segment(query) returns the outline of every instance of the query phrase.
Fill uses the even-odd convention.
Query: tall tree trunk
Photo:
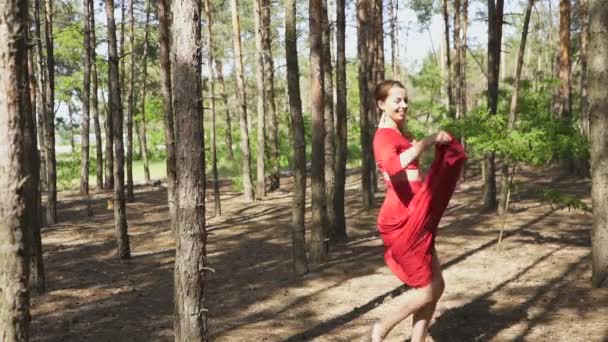
[[[444,51],[445,60],[443,61],[444,65],[444,82],[446,98],[447,103],[445,104],[449,114],[452,118],[454,115],[453,107],[454,105],[454,100],[452,91],[453,87],[451,69],[451,57],[450,42],[449,9],[449,0],[443,0],[443,7],[444,33],[444,42],[445,46]]]
[[[327,253],[325,240],[326,228],[326,203],[324,175],[324,155],[325,151],[324,144],[324,89],[322,41],[322,0],[309,0],[310,59],[311,97],[312,135],[311,179],[312,187],[312,219],[310,253],[311,264],[318,265],[325,261]]]
[[[81,194],[89,194],[89,134],[90,112],[91,77],[91,55],[90,57],[91,46],[90,21],[89,16],[94,15],[93,13],[90,13],[90,7],[88,3],[93,0],[83,0],[84,20],[84,32],[83,37],[85,54],[84,59],[82,107],[81,141],[80,190]]]
[[[114,154],[116,158],[114,165],[114,213],[115,225],[117,236],[117,244],[118,256],[122,259],[126,259],[130,258],[130,251],[126,211],[124,184],[124,159],[123,136],[123,115],[120,86],[119,82],[120,78],[119,73],[119,59],[117,51],[116,31],[114,17],[114,0],[106,0],[105,5],[108,27],[108,42],[109,74],[108,74],[110,97],[110,111],[112,112],[113,124],[113,136]]]
[[[468,110],[467,99],[467,50],[468,42],[467,38],[468,28],[468,0],[462,0],[461,23],[461,32],[460,53],[460,93],[461,91],[460,100],[460,116],[456,119],[464,119]],[[465,180],[467,172],[467,165],[465,161],[462,173],[462,179]],[[466,138],[463,131],[463,133],[460,138],[463,146],[466,150]]]
[[[559,35],[559,75],[560,83],[559,92],[558,115],[561,120],[569,122],[571,115],[571,82],[570,77],[571,73],[570,48],[570,0],[560,0],[559,9],[560,10]]]
[[[608,34],[608,2],[600,0],[589,0],[589,6],[590,20],[589,24],[590,36],[588,55],[591,62],[589,66],[589,106],[591,125],[590,129],[591,139],[592,198],[593,215],[592,232],[592,286],[597,287],[608,287],[608,161],[608,137],[605,133],[608,129],[608,42],[606,38]]]
[[[370,29],[368,35],[368,47],[370,50],[368,55],[370,65],[368,69],[370,73],[368,77],[368,93],[372,98],[377,84],[384,79],[384,57],[383,53],[382,0],[370,0]],[[374,100],[374,105],[368,105],[369,139],[369,150],[373,152],[372,145],[372,138],[374,135],[378,117],[377,111],[377,107]],[[378,191],[377,167],[372,152],[366,160],[369,164],[372,199],[373,202],[373,194]]]
[[[27,25],[27,1],[1,1],[0,6],[0,73],[0,114],[0,145],[4,151],[0,155],[0,216],[2,220],[0,224],[0,288],[3,292],[0,296],[0,341],[29,341],[29,297],[28,284],[29,268],[28,237],[30,230],[28,218],[37,214],[28,211],[32,203],[27,190],[31,189],[34,170],[28,168],[27,158],[34,146],[28,146],[29,141],[23,134],[27,117],[31,115],[28,109],[26,90],[22,85],[27,83],[27,63],[22,63],[27,57],[26,39]]]
[[[38,118],[37,123],[38,139],[40,146],[40,189],[48,189],[46,159],[46,136],[44,131],[46,116],[46,67],[44,59],[44,50],[42,42],[43,40],[41,26],[42,21],[40,0],[34,0],[34,40],[36,43],[36,60],[38,72],[37,93],[39,94],[38,99]]]
[[[105,145],[105,181],[104,188],[109,189],[114,188],[114,175],[113,171],[114,165],[113,138],[113,122],[112,113],[108,106],[106,101],[104,97],[104,93],[102,90],[102,103],[104,103],[104,107],[106,115],[104,126],[105,134],[106,138]]]
[[[334,198],[335,194],[335,131],[334,126],[333,95],[334,91],[333,86],[333,77],[331,49],[330,38],[331,40],[331,28],[329,22],[327,0],[322,0],[322,31],[322,54],[324,82],[323,81],[324,101],[324,124],[325,128],[324,141],[325,148],[324,155],[324,170],[327,218],[327,237],[334,241],[336,235],[335,228],[336,215]]]
[[[125,44],[126,22],[126,4],[127,0],[120,0],[121,13],[120,36],[120,40],[119,44],[120,48],[119,55],[120,53],[120,72],[121,80],[120,78],[121,90],[121,94],[123,101],[129,98],[126,92],[126,84],[125,80],[126,76],[126,63]],[[125,105],[123,102],[123,109]]]
[[[514,88],[511,100],[510,109],[508,120],[507,129],[509,131],[513,130],[515,127],[521,76],[522,72],[529,25],[532,8],[534,4],[534,0],[528,0],[524,20],[516,67],[514,82]],[[509,160],[505,157],[501,172],[501,190],[500,203],[498,207],[499,214],[503,214],[506,209],[507,198],[509,190],[509,173],[510,165]]]
[[[345,32],[346,27],[345,8],[345,0],[336,0],[337,9],[336,26],[336,105],[336,141],[335,178],[334,203],[335,217],[334,228],[334,239],[337,241],[347,241],[345,210],[345,189],[346,173],[347,151],[347,102],[346,97],[347,93],[346,82]]]
[[[398,0],[389,0],[390,20],[390,27],[391,49],[391,53],[392,79],[399,80],[399,71],[398,48],[398,31],[397,22],[398,4]]]
[[[299,80],[300,76],[298,63],[297,42],[296,5],[296,0],[285,0],[285,41],[287,72],[287,80],[290,115],[291,120],[294,160],[294,192],[292,210],[292,251],[293,269],[296,275],[301,275],[308,272],[308,265],[306,257],[305,230],[305,204],[306,182],[306,155],[305,134],[300,93]]]
[[[371,65],[367,45],[368,47],[369,11],[369,0],[357,0],[358,42],[358,49],[359,67],[358,72],[359,76],[360,116],[360,133],[362,164],[361,172],[362,186],[362,194],[363,206],[368,209],[373,208],[373,198],[371,174],[373,170],[370,168],[371,148],[371,137],[369,133],[370,128],[368,112],[368,108],[373,105],[370,101],[371,94],[369,93],[368,82],[369,74],[368,70]]]
[[[175,135],[174,125],[172,95],[170,52],[170,10],[167,4],[168,0],[158,0],[159,36],[160,53],[159,57],[160,65],[161,91],[163,102],[163,112],[166,152],[167,186],[168,203],[171,222],[171,230],[175,235],[176,229],[176,207],[177,203],[176,190],[176,183],[177,175]]]
[[[570,15],[571,9],[570,0],[560,0],[559,11],[560,9],[559,36],[559,79],[560,81],[558,103],[558,117],[565,126],[570,126],[572,117],[571,72],[570,39]],[[570,156],[563,156],[561,159],[562,171],[568,174],[573,173],[575,169],[574,159]]]
[[[270,0],[261,0],[263,5],[262,9],[262,13],[264,33],[264,58],[265,88],[265,105],[267,113],[268,130],[268,134],[270,174],[269,190],[273,191],[280,188],[279,144],[278,135],[278,122],[275,98],[274,77],[274,67],[272,51],[271,8]]]
[[[384,20],[383,9],[383,0],[375,0],[374,2],[375,10],[374,8],[375,28],[375,38],[377,42],[375,46],[376,49],[375,54],[375,68],[376,72],[375,81],[376,84],[384,80],[385,78],[385,68],[384,45],[384,28],[383,24]],[[375,115],[374,117],[374,122],[378,120]]]
[[[467,109],[467,88],[466,84],[467,76],[466,70],[467,66],[466,58],[467,44],[468,18],[468,0],[462,0],[461,21],[461,41],[459,45],[460,49],[459,53],[460,55],[460,86],[459,84],[460,92],[460,116],[457,116],[457,118],[462,119],[466,115]]]
[[[33,56],[35,43],[30,39],[30,32],[28,29],[27,68],[26,77],[28,77],[28,83],[25,102],[27,106],[26,113],[30,114],[25,117],[25,132],[24,137],[27,148],[26,164],[26,168],[31,171],[31,179],[30,186],[26,193],[28,196],[27,202],[28,222],[27,224],[30,228],[29,248],[30,250],[30,267],[29,288],[38,293],[46,292],[43,256],[40,229],[41,231],[42,219],[41,211],[42,207],[40,183],[40,155],[37,147],[38,143],[36,120],[36,92],[35,65]],[[31,17],[27,20],[31,22]]]
[[[145,182],[150,184],[150,175],[146,131],[146,112],[145,108],[147,85],[147,66],[149,50],[149,40],[150,6],[150,0],[146,0],[146,20],[144,28],[144,46],[142,66],[143,69],[141,85],[142,89],[141,115],[138,133],[140,142],[141,154],[143,161]]]
[[[178,199],[176,217],[177,221],[175,266],[174,271],[174,308],[175,312],[174,329],[176,341],[208,341],[207,312],[205,305],[207,263],[206,258],[205,195],[205,162],[202,113],[201,64],[200,50],[201,42],[201,5],[199,0],[172,1],[173,21],[171,27],[171,63],[173,67],[174,102],[175,126],[178,138],[176,142],[177,174],[179,181],[176,185]]]
[[[127,176],[126,185],[127,189],[126,198],[128,202],[134,201],[133,178],[133,120],[135,113],[135,52],[135,29],[134,6],[134,0],[129,0],[129,38],[130,60],[128,96],[128,102],[126,126],[127,130],[126,153],[126,162]]]
[[[265,137],[266,133],[265,118],[265,114],[266,110],[264,97],[265,93],[265,87],[264,85],[266,81],[264,77],[264,34],[262,12],[262,7],[261,0],[253,0],[255,29],[256,55],[256,80],[258,92],[257,93],[257,151],[256,194],[257,198],[261,199],[266,195],[265,178]]]
[[[550,31],[549,40],[553,44],[557,44],[554,50],[549,49],[547,59],[551,62],[547,64],[551,66],[550,72],[553,79],[559,79],[559,28],[557,33],[554,27],[553,18],[552,1],[548,1],[548,6],[549,30]],[[552,87],[552,94],[551,107],[550,109],[554,117],[558,117],[559,109],[559,101],[560,103],[559,94],[559,87]]]
[[[454,0],[453,31],[454,53],[454,80],[455,90],[454,92],[456,112],[455,113],[455,117],[458,118],[462,117],[461,100],[462,93],[461,92],[461,84],[462,86],[461,77],[461,42],[461,0]]]
[[[211,133],[211,143],[212,165],[214,200],[214,216],[221,216],[221,206],[219,186],[219,181],[217,163],[216,125],[215,96],[215,83],[213,73],[214,56],[213,53],[212,28],[212,21],[210,4],[210,0],[204,0],[204,6],[207,23],[206,29],[208,53],[207,52],[208,61],[207,68],[208,66],[209,84],[209,104],[211,115]]]
[[[226,114],[225,118],[226,122],[226,131],[225,136],[226,142],[226,147],[228,155],[228,159],[232,160],[234,158],[233,153],[232,129],[231,124],[231,117],[230,108],[228,104],[228,97],[226,91],[222,68],[222,63],[219,59],[215,59],[216,72],[216,76],[218,81],[220,85],[220,95],[226,109]]]
[[[580,53],[581,75],[580,88],[581,86],[580,111],[580,120],[581,134],[587,138],[589,138],[589,113],[588,90],[588,55],[589,33],[589,0],[581,0],[581,16],[580,20],[581,24],[581,44]]]
[[[73,115],[74,117],[74,112],[75,110],[71,101],[71,99],[69,99],[67,103],[68,111],[68,121],[67,128],[69,133],[70,149],[71,154],[73,154],[76,152],[75,149],[74,122]]]
[[[504,0],[488,0],[488,15],[489,19],[488,26],[488,59],[487,63],[488,77],[488,100],[487,100],[489,109],[491,114],[496,114],[498,102],[498,82],[500,65],[503,17],[504,4]]]
[[[90,51],[92,79],[92,87],[91,92],[92,98],[91,107],[93,115],[94,128],[96,140],[96,160],[97,164],[96,177],[97,190],[103,189],[103,151],[100,122],[99,120],[98,99],[98,77],[96,65],[96,34],[94,12],[95,14],[94,5],[94,1],[88,1],[90,7],[89,11],[92,15],[89,16],[90,20],[90,32],[91,36],[90,40],[90,44],[91,51]]]
[[[231,0],[231,6],[233,29],[234,52],[237,90],[239,105],[239,120],[241,135],[241,146],[243,157],[242,175],[245,199],[248,201],[254,201],[254,194],[251,170],[251,162],[247,113],[247,108],[245,86],[242,57],[241,46],[240,27],[237,0]]]
[[[47,196],[46,219],[47,224],[55,224],[57,221],[57,196],[56,173],[55,140],[54,93],[54,59],[53,36],[53,23],[52,19],[53,9],[53,0],[47,0],[45,3],[45,35],[46,57],[46,70],[45,95],[46,99],[45,120],[45,152],[47,171]]]
[[[504,8],[504,0],[488,0],[488,59],[487,63],[488,77],[488,85],[487,98],[488,108],[491,115],[495,115],[497,112],[498,99],[499,77],[501,49],[502,28]],[[493,210],[497,209],[494,152],[487,152],[484,157],[485,169],[483,195],[483,206],[485,210]]]

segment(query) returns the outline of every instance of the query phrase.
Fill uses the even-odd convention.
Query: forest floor
[[[499,216],[481,212],[481,180],[478,174],[472,176],[458,188],[440,225],[437,248],[444,270],[446,292],[440,301],[430,332],[430,341],[608,341],[608,289],[590,289],[591,268],[590,243],[591,216],[581,211],[556,208],[540,201],[532,187],[547,185],[578,196],[589,204],[590,184],[588,179],[560,178],[554,170],[529,170],[520,171],[517,180],[525,184],[513,195],[501,252],[495,248],[502,221]],[[349,243],[331,248],[328,262],[298,279],[291,274],[291,178],[282,178],[283,190],[269,194],[266,200],[248,204],[225,183],[222,187],[222,217],[208,217],[208,261],[217,272],[209,274],[206,292],[211,341],[365,341],[372,322],[387,312],[393,298],[406,290],[384,264],[382,243],[376,230],[375,219],[383,197],[382,190],[377,193],[375,210],[367,211],[361,207],[359,174],[353,172],[347,179],[347,215]],[[59,224],[42,229],[48,293],[32,296],[32,341],[172,341],[174,240],[170,231],[165,189],[145,187],[136,188],[136,201],[128,204],[128,219],[133,259],[125,262],[117,259],[112,209],[106,209],[110,192],[93,193],[91,202],[93,215],[88,217],[84,198],[74,193],[64,192],[59,195]],[[387,341],[407,341],[410,333],[411,318],[394,328]],[[206,208],[214,208],[210,192]]]

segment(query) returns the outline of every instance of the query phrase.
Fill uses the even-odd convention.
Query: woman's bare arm
[[[401,165],[404,169],[411,163],[415,160],[429,147],[436,143],[441,144],[447,143],[452,139],[444,130],[439,132],[428,136],[419,141],[414,143],[410,148],[400,154],[400,159]]]

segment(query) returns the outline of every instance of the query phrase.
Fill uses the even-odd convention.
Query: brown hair
[[[378,101],[385,101],[388,96],[390,89],[394,87],[398,87],[404,89],[406,89],[404,85],[399,81],[395,80],[384,80],[376,85],[374,95],[375,95],[376,105]]]

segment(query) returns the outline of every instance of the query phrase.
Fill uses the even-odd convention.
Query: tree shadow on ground
[[[208,273],[207,298],[212,340],[225,338],[254,326],[275,327],[283,332],[270,340],[305,341],[332,334],[342,326],[361,326],[360,318],[388,299],[402,293],[407,288],[399,286],[363,300],[355,307],[322,319],[312,304],[353,279],[374,274],[385,268],[376,227],[376,211],[362,208],[357,173],[348,179],[347,198],[349,243],[331,247],[328,263],[314,269],[304,277],[294,277],[291,270],[291,200],[284,194],[270,194],[265,201],[246,204],[235,197],[233,192],[226,191],[224,216],[209,219],[208,260],[215,273]],[[45,247],[50,293],[34,300],[36,308],[32,325],[34,341],[74,341],[92,336],[97,341],[168,341],[173,339],[173,268],[174,248],[167,218],[166,191],[162,189],[137,193],[136,202],[128,205],[130,233],[134,257],[126,263],[116,259],[112,211],[106,208],[106,197],[93,200],[94,217],[90,218],[82,210],[83,201],[71,199],[59,208],[67,223],[45,229]],[[517,307],[497,310],[492,296],[518,279],[519,273],[467,304],[445,311],[431,332],[437,341],[450,341],[450,331],[459,328],[458,341],[491,338],[507,327],[527,319],[525,313],[543,293],[559,290],[558,279],[551,279],[537,288],[520,288],[533,296]],[[449,268],[497,244],[497,232],[493,215],[482,213],[476,202],[481,190],[475,185],[460,192],[447,214],[447,222],[441,226],[442,243],[455,247],[442,267]],[[524,222],[510,227],[503,237],[519,247],[528,244],[585,247],[589,245],[589,234],[581,234],[580,226],[565,230],[559,234],[547,234],[536,224],[551,217],[556,208],[540,213],[538,209]],[[461,244],[456,238],[464,234],[477,240],[476,244]],[[524,273],[553,254],[552,250],[520,273]],[[325,286],[307,292],[308,285],[322,281]],[[575,263],[563,274],[568,275],[580,265]],[[563,304],[547,303],[547,311]],[[208,205],[211,209],[213,197],[207,193]],[[332,307],[329,301],[319,306]],[[539,322],[531,320],[530,329]],[[269,301],[278,296],[281,300]]]
[[[502,290],[509,284],[517,280],[530,270],[562,248],[561,245],[536,260],[512,278],[505,281],[465,305],[445,311],[432,326],[430,330],[431,336],[438,341],[487,341],[492,339],[501,331],[519,323],[524,323],[526,327],[512,341],[524,341],[529,332],[547,313],[556,308],[561,289],[564,285],[563,280],[575,273],[581,273],[581,268],[589,259],[590,254],[568,265],[563,273],[539,286],[532,288],[521,288],[522,292],[526,293],[528,299],[522,303],[505,308],[493,308],[495,301],[491,299],[493,295]],[[542,306],[543,313],[535,315],[531,320],[529,309],[537,303],[542,296],[551,296],[550,300]],[[586,310],[591,311],[596,310],[589,306]]]

